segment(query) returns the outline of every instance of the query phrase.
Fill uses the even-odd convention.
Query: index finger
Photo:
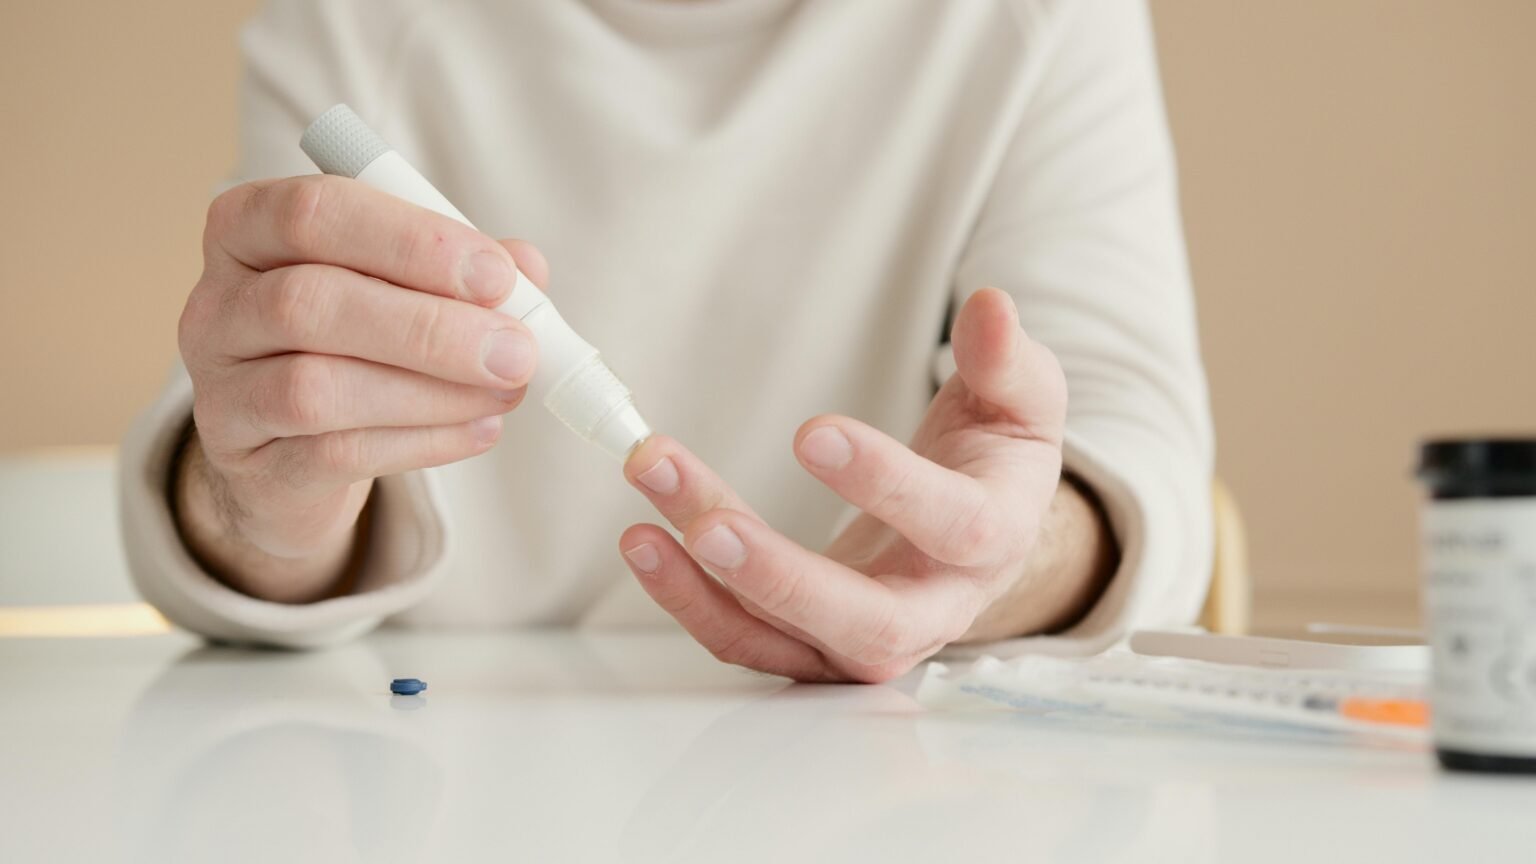
[[[746,601],[834,653],[865,667],[881,667],[915,656],[926,656],[963,635],[979,606],[976,584],[958,574],[933,573],[920,576],[893,574],[872,577],[806,549],[756,519],[732,510],[716,510],[696,518],[684,533],[684,545],[690,555]]]
[[[704,513],[719,508],[732,509],[758,519],[754,512],[732,488],[700,459],[671,437],[663,435],[653,435],[636,448],[624,465],[624,474],[627,480],[640,491],[677,530],[684,531],[695,518]]]
[[[311,175],[275,180],[254,181],[237,186],[218,197],[209,208],[204,254],[221,253],[252,269],[264,271],[297,264],[314,263],[339,266],[404,287],[487,306],[496,306],[510,293],[517,277],[516,265],[506,248],[491,238],[454,219],[426,209],[352,179],[325,175]]]

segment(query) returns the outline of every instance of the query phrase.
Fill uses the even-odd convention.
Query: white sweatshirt
[[[1097,651],[1133,627],[1188,623],[1198,613],[1209,577],[1212,436],[1177,205],[1175,174],[1147,12],[1140,0],[943,0],[578,0],[415,2],[408,0],[274,0],[244,31],[240,180],[314,172],[296,142],[308,121],[336,102],[348,102],[488,234],[533,240],[553,265],[549,296],[628,383],[651,424],[692,448],[782,532],[814,549],[827,542],[844,505],[796,464],[789,445],[798,424],[821,411],[853,415],[905,440],[953,363],[942,346],[947,311],[982,286],[999,286],[1016,297],[1025,329],[1059,355],[1071,389],[1065,464],[1103,498],[1124,562],[1093,610],[1068,633],[992,646],[991,650]],[[383,478],[377,485],[375,535],[355,594],[302,606],[265,602],[233,591],[200,570],[179,541],[166,500],[170,462],[190,414],[192,387],[180,368],[123,446],[121,500],[129,563],[141,592],[174,622],[216,639],[303,647],[351,638],[385,621],[416,627],[658,625],[670,622],[634,582],[615,545],[626,525],[659,518],[623,480],[618,466],[531,403],[514,412],[491,453],[440,470]]]

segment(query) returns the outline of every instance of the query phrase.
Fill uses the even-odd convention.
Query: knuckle
[[[691,608],[695,605],[697,598],[694,594],[683,590],[672,590],[663,595],[657,602],[671,615],[681,617],[687,616]]]
[[[194,378],[193,382],[194,392],[192,411],[193,426],[204,454],[210,456],[222,455],[225,448],[223,444],[229,423],[229,412],[225,410],[220,388],[208,386]]]
[[[293,342],[292,347],[301,347],[314,335],[321,310],[322,297],[325,293],[324,270],[312,267],[292,266],[267,274],[263,280],[267,283],[260,295],[259,312],[268,331],[285,337]]]
[[[904,509],[909,495],[908,490],[911,480],[911,468],[907,467],[888,475],[884,484],[875,495],[867,510],[878,517],[885,518]]]
[[[315,247],[315,240],[325,229],[324,220],[333,191],[333,181],[322,174],[289,179],[261,193],[260,197],[272,196],[271,218],[276,236],[284,247],[301,255]]]
[[[249,183],[243,183],[229,189],[218,195],[209,203],[205,216],[204,235],[205,241],[215,242],[231,230],[238,224],[245,209],[246,203],[253,194],[256,187]]]
[[[745,649],[748,638],[748,632],[744,630],[737,631],[725,634],[721,638],[712,640],[706,644],[707,649],[711,655],[721,662],[734,665],[751,666],[752,654]]]
[[[204,282],[200,281],[189,294],[177,322],[177,340],[179,353],[190,369],[193,360],[201,355],[202,339],[211,320],[209,290]]]
[[[1000,521],[994,510],[984,497],[968,508],[958,511],[950,526],[942,535],[940,557],[948,563],[960,566],[974,566],[992,561],[999,556],[999,546],[1004,537]]]
[[[441,427],[429,429],[423,437],[411,439],[400,446],[395,454],[397,463],[415,468],[421,468],[452,463],[476,453],[471,437],[463,432],[462,428]],[[372,454],[363,454],[350,466],[354,472],[362,472],[366,466],[374,465]]]
[[[864,666],[884,666],[911,653],[905,649],[908,629],[896,603],[888,603],[877,624],[871,628],[868,635],[848,656]]]
[[[728,503],[728,490],[721,485],[715,484],[698,491],[697,496],[684,496],[689,499],[683,503],[676,512],[668,515],[669,520],[675,525],[687,525],[707,514],[726,507]]]
[[[457,344],[451,333],[452,326],[446,314],[444,304],[435,298],[423,296],[425,300],[434,301],[420,303],[410,317],[405,331],[404,348],[408,357],[412,357],[424,368],[437,368],[450,350],[449,346]]]
[[[367,446],[363,436],[357,429],[348,431],[328,433],[317,438],[314,459],[318,469],[329,475],[350,476],[361,476],[365,471],[368,461]]]
[[[301,434],[321,430],[335,411],[335,378],[328,362],[320,356],[300,354],[289,359],[275,381],[275,391],[269,397],[266,412],[269,420],[279,427],[292,433]]]
[[[806,602],[803,577],[796,571],[786,569],[773,578],[757,604],[766,612],[775,617],[792,620],[798,618],[804,610]]]

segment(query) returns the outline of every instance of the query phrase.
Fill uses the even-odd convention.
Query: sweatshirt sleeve
[[[129,570],[141,594],[175,624],[214,640],[291,647],[314,647],[355,637],[425,597],[444,570],[449,545],[440,497],[431,472],[415,472],[377,480],[372,497],[373,529],[356,590],[349,595],[310,604],[282,604],[258,600],[225,586],[198,566],[180,539],[169,500],[173,463],[191,419],[192,385],[184,368],[177,363],[161,396],[135,421],[120,449],[119,508]],[[242,32],[241,45],[245,64],[240,96],[239,161],[235,181],[315,172],[296,144],[306,122],[337,101],[346,101],[363,111],[376,102],[390,46],[407,20],[394,3],[370,4],[370,16],[352,15],[358,5],[318,0],[271,1]]]
[[[957,270],[955,303],[989,284],[1009,291],[1017,302],[1025,330],[1054,351],[1063,365],[1070,393],[1063,467],[1093,489],[1103,504],[1123,557],[1118,571],[1097,603],[1079,623],[1064,633],[979,646],[986,653],[1005,654],[1028,650],[1075,654],[1101,650],[1134,629],[1188,624],[1196,618],[1208,586],[1212,553],[1211,487],[1213,436],[1178,205],[1174,157],[1163,107],[1149,15],[1144,4],[1115,0],[1073,0],[1055,5],[1039,49],[1049,53],[1027,100],[984,207]],[[953,360],[946,347],[935,365],[940,377],[953,372]]]

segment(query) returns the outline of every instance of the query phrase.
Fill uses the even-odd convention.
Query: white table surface
[[[799,686],[721,666],[681,634],[482,633],[457,635],[384,632],[347,647],[316,653],[249,652],[208,647],[181,634],[128,638],[0,638],[0,862],[609,861],[906,861],[1503,862],[1536,860],[1536,780],[1443,774],[1423,749],[1334,739],[1298,741],[1203,736],[987,711],[925,711],[912,698],[916,677],[880,687]],[[111,452],[103,450],[0,457],[0,610],[131,600],[112,513]],[[426,678],[427,696],[402,700],[386,692],[390,677]]]
[[[250,652],[206,647],[182,635],[113,639],[0,639],[0,861],[865,861],[1494,862],[1530,860],[1536,845],[1536,781],[1442,774],[1424,751],[1330,741],[1292,742],[1194,737],[1134,728],[1084,726],[1003,712],[924,711],[911,699],[912,678],[889,686],[796,686],[719,665],[682,635],[541,633],[457,635],[385,632],[348,647],[317,653]],[[420,699],[390,696],[390,677],[425,678],[431,687]]]

